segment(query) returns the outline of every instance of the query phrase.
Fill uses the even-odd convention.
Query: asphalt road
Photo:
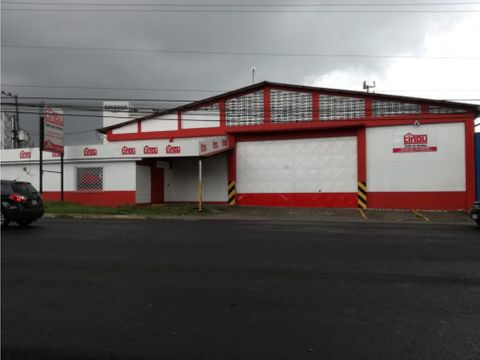
[[[43,219],[27,230],[13,227],[2,232],[2,359],[68,360],[119,359],[480,359],[480,227],[460,225],[354,223],[309,223],[200,220],[157,220],[135,221]]]

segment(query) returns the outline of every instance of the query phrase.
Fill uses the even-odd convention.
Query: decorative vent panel
[[[388,101],[380,100],[373,100],[372,110],[374,118],[375,117],[394,116],[398,115],[413,114],[421,114],[421,106],[417,104],[397,102]]]
[[[353,98],[349,97],[325,95],[319,95],[319,112],[320,120],[331,120],[348,119],[365,118],[365,103],[364,99]]]
[[[432,114],[445,114],[458,113],[462,113],[467,112],[463,109],[453,108],[448,107],[436,106],[429,106],[429,113]]]
[[[257,125],[263,124],[264,120],[264,107],[263,100],[264,102],[263,91],[259,91],[235,98],[226,101],[226,126],[234,126]]]
[[[103,190],[103,167],[81,167],[83,168],[78,167],[76,170],[76,187],[77,191],[92,191],[92,190],[96,191]]]
[[[270,96],[271,118],[271,123],[284,123],[297,122],[312,121],[312,95],[309,93],[296,92],[277,90],[272,90]]]

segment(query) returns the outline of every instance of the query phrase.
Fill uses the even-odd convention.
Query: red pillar
[[[466,154],[465,158],[466,162],[466,199],[465,209],[470,209],[472,204],[475,199],[475,143],[474,139],[475,135],[475,131],[474,118],[465,120],[465,148]]]

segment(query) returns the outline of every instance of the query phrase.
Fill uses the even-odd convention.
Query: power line
[[[475,5],[480,4],[480,2],[473,1],[467,2],[444,2],[390,3],[305,3],[301,4],[295,3],[255,3],[247,4],[243,3],[231,4],[213,4],[215,3],[201,4],[185,3],[181,4],[175,3],[117,3],[103,3],[67,2],[38,2],[16,1],[3,1],[4,4],[13,5],[55,6],[91,6],[106,7],[110,6],[131,7],[215,7],[213,8],[222,7],[280,7],[389,7],[418,6],[456,6]]]
[[[109,87],[97,87],[75,86],[65,86],[43,85],[27,85],[5,84],[1,85],[6,87],[29,88],[47,88],[70,89],[78,89],[101,90],[116,90],[139,91],[154,91],[177,92],[192,92],[215,93],[220,93],[225,91],[223,90],[213,90],[191,89],[173,89],[151,88],[131,88]]]
[[[310,53],[297,53],[275,52],[255,52],[233,51],[226,51],[186,50],[156,49],[122,48],[75,47],[69,46],[51,46],[29,45],[14,45],[2,44],[1,48],[30,49],[59,50],[90,51],[111,52],[156,53],[186,54],[207,55],[225,55],[242,56],[293,57],[322,57],[345,58],[376,58],[415,59],[438,60],[480,60],[480,57],[450,56],[431,56],[409,55],[395,55],[373,54],[332,54]]]
[[[260,9],[250,10],[228,9],[213,9],[209,8],[187,9],[65,9],[51,8],[43,9],[21,8],[3,8],[2,11],[21,12],[45,12],[50,13],[54,12],[75,13],[107,13],[111,14],[116,13],[174,13],[189,13],[193,14],[210,13],[257,13],[304,13],[308,14],[317,13],[340,13],[377,14],[400,13],[447,13],[451,14],[478,13],[480,10],[469,9],[467,10],[385,10],[371,10],[347,9],[325,10],[321,9],[299,10],[294,9],[292,10]]]

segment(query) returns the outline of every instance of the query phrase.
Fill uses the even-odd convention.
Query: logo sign
[[[122,149],[122,155],[134,155],[136,154],[136,150],[135,147],[131,147],[123,146]]]
[[[20,159],[30,159],[31,157],[31,153],[30,151],[26,151],[22,150],[19,155],[20,157]]]
[[[414,134],[409,132],[402,135],[402,145],[393,148],[393,153],[423,152],[437,152],[437,146],[433,142],[435,136],[432,134]],[[398,134],[395,134],[395,143],[397,144],[400,137]]]
[[[97,156],[97,149],[93,148],[91,148],[85,147],[83,153],[84,151],[84,156]]]
[[[64,153],[64,124],[63,111],[64,110],[50,107],[46,107],[44,110],[44,137],[43,150],[46,151],[60,153]]]
[[[166,153],[169,154],[177,154],[181,153],[181,148],[182,147],[178,146],[167,145],[165,149]]]
[[[147,145],[143,148],[143,152],[144,154],[153,155],[158,154],[158,147],[151,147]]]
[[[220,152],[230,149],[229,142],[227,137],[222,137],[224,138],[217,138],[205,141],[200,142],[200,155],[205,156],[213,155]]]

